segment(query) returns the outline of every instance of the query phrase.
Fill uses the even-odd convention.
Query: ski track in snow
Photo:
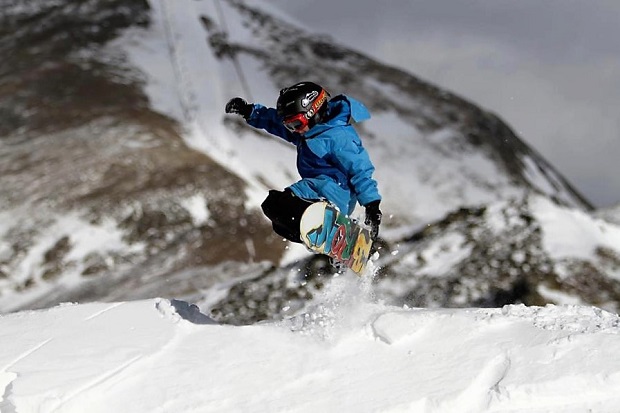
[[[115,303],[104,309],[102,310],[97,312],[90,316],[86,318],[85,317],[85,321],[88,321],[96,318],[105,313],[118,307],[122,305],[124,303]]]
[[[18,378],[18,374],[10,371],[10,369],[22,360],[25,359],[35,352],[43,347],[53,339],[50,338],[33,347],[21,354],[2,368],[0,371],[0,389],[4,387],[2,398],[0,398],[0,412],[7,413],[11,413],[16,412],[15,406],[10,401],[12,390],[14,380]]]
[[[73,399],[90,391],[98,393],[97,387],[105,382],[114,378],[130,366],[142,359],[143,355],[139,355],[106,372],[88,382],[83,386],[78,388],[62,397],[56,405],[50,409],[51,412],[62,411],[61,408],[68,402]]]

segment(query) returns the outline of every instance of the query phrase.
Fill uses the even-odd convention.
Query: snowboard
[[[303,243],[314,252],[327,255],[344,264],[358,275],[362,275],[369,261],[372,242],[370,231],[351,219],[327,202],[317,202],[312,204],[306,209],[301,218],[300,225],[301,238]]]

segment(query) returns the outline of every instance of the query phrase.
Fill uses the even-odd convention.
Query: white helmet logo
[[[318,95],[319,94],[317,91],[314,91],[307,93],[305,97],[301,100],[301,104],[304,108],[308,106]]]

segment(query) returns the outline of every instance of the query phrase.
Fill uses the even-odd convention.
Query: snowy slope
[[[596,212],[597,216],[608,221],[609,222],[614,223],[620,225],[620,204],[615,206],[600,210]]]
[[[389,307],[364,300],[357,285],[342,285],[328,293],[313,311],[282,322],[240,327],[219,325],[184,302],[163,299],[105,304],[65,305],[42,311],[17,313],[0,317],[0,409],[3,413],[60,412],[260,412],[516,412],[615,412],[620,404],[620,317],[592,307],[568,306],[529,307],[512,305],[497,309],[430,310]]]
[[[535,292],[555,303],[617,303],[620,229],[588,216],[586,204],[556,172],[494,116],[448,93],[342,47],[294,23],[266,3],[235,1],[152,0],[127,6],[124,2],[9,2],[0,15],[19,30],[5,30],[0,39],[9,81],[3,108],[17,125],[2,142],[2,172],[0,224],[0,311],[50,306],[63,301],[109,301],[0,315],[0,413],[57,412],[364,411],[467,412],[617,412],[620,401],[620,318],[592,306],[506,306],[494,309],[429,310],[386,305],[372,295],[394,300],[409,288],[420,294],[424,278],[446,281],[423,299],[466,305],[513,279],[536,277],[529,258],[543,256],[544,281]],[[264,242],[272,232],[255,231],[261,219],[242,207],[224,216],[232,203],[256,207],[268,188],[285,186],[296,179],[293,149],[222,114],[225,101],[236,94],[272,105],[279,88],[303,78],[318,80],[335,93],[344,91],[364,100],[375,116],[359,129],[377,166],[387,216],[383,233],[393,245],[376,280],[323,276],[312,278],[304,263],[276,268],[254,257],[279,257],[278,247]],[[560,207],[545,198],[522,210],[506,201],[533,190],[577,208]],[[206,316],[184,302],[164,299],[129,301],[159,295],[199,302]],[[473,219],[459,210],[443,220],[445,213],[461,207],[483,204]],[[283,318],[241,327],[214,322],[229,317],[238,322]],[[470,278],[463,265],[474,261],[485,274]],[[14,62],[13,44],[22,46],[30,60]],[[240,244],[248,264],[229,262],[242,254],[230,246]],[[81,43],[66,40],[66,22]],[[406,280],[386,277],[389,264]],[[476,247],[496,256],[471,257]],[[553,289],[563,282],[579,295]],[[430,237],[415,239],[419,229],[429,228]],[[515,244],[532,233],[533,245]],[[139,85],[148,96],[127,89]],[[21,67],[28,69],[30,77],[21,78]]]
[[[112,45],[127,50],[130,62],[146,75],[149,98],[154,108],[178,119],[186,126],[185,140],[191,146],[202,151],[247,181],[249,198],[257,206],[267,188],[282,188],[297,179],[293,148],[263,134],[259,134],[222,113],[225,102],[236,95],[273,107],[280,88],[305,79],[316,81],[326,86],[333,94],[346,93],[362,100],[371,110],[374,118],[360,126],[360,132],[377,168],[376,176],[384,197],[384,207],[394,218],[385,227],[417,223],[439,218],[453,208],[520,196],[531,190],[539,191],[571,205],[581,208],[587,205],[549,164],[518,138],[498,119],[449,93],[422,82],[410,74],[399,72],[343,47],[329,37],[314,33],[265,3],[258,4],[239,1],[201,1],[181,0],[173,2],[150,0],[152,21],[148,30],[136,29],[127,32]],[[167,56],[152,57],[153,50],[167,50]]]
[[[293,289],[292,297],[298,297],[309,255],[305,249],[286,246],[257,207],[269,188],[281,188],[296,180],[294,148],[246,126],[239,118],[223,114],[224,103],[235,94],[272,106],[280,87],[308,78],[323,84],[334,94],[344,92],[362,100],[371,110],[373,118],[357,127],[377,167],[377,176],[382,194],[384,250],[411,261],[404,263],[405,283],[392,289],[402,291],[419,280],[411,263],[416,252],[435,258],[430,274],[441,280],[441,270],[460,280],[469,276],[450,265],[467,260],[474,236],[466,233],[431,245],[410,244],[412,235],[463,208],[485,208],[537,193],[581,212],[589,206],[555,170],[493,114],[403,71],[385,65],[298,24],[266,2],[231,0],[153,0],[129,3],[119,0],[80,3],[60,1],[9,2],[0,11],[0,48],[8,59],[1,61],[0,111],[12,122],[0,124],[0,294],[0,312],[50,306],[66,301],[122,301],[164,295],[202,300],[220,282],[242,292],[241,281],[252,280],[247,287],[254,300],[257,291],[286,301],[279,287]],[[569,227],[587,225],[598,276],[603,281],[618,272],[620,258],[608,241],[598,250],[597,222],[566,212]],[[575,288],[610,284],[591,283],[590,261],[564,271]],[[465,287],[475,291],[497,290],[500,283],[487,272]],[[280,279],[260,292],[251,285],[257,276],[266,278],[276,273]],[[620,290],[611,284],[614,294],[600,301],[570,297],[611,309]],[[248,319],[275,319],[283,305]],[[482,306],[476,293],[459,301],[460,305]],[[493,238],[498,250],[512,246],[500,237]],[[236,298],[235,311],[246,305],[244,294]],[[519,277],[527,273],[528,262],[520,262]],[[483,260],[478,268],[489,269],[495,262]],[[386,265],[381,276],[392,275]],[[434,304],[443,301],[428,295]]]

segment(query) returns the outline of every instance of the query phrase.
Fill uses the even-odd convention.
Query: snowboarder
[[[301,82],[281,90],[275,109],[258,104],[249,103],[241,97],[235,97],[228,102],[225,108],[226,113],[241,115],[250,126],[260,128],[297,146],[297,169],[302,179],[283,190],[271,190],[261,206],[264,213],[272,222],[274,231],[288,240],[300,243],[300,219],[306,208],[314,202],[327,200],[349,216],[358,202],[365,207],[365,224],[370,226],[373,241],[378,236],[382,215],[379,207],[381,198],[372,175],[375,169],[358,135],[351,124],[351,119],[358,122],[370,118],[368,110],[358,101],[345,95],[331,96],[323,87],[311,82]]]

